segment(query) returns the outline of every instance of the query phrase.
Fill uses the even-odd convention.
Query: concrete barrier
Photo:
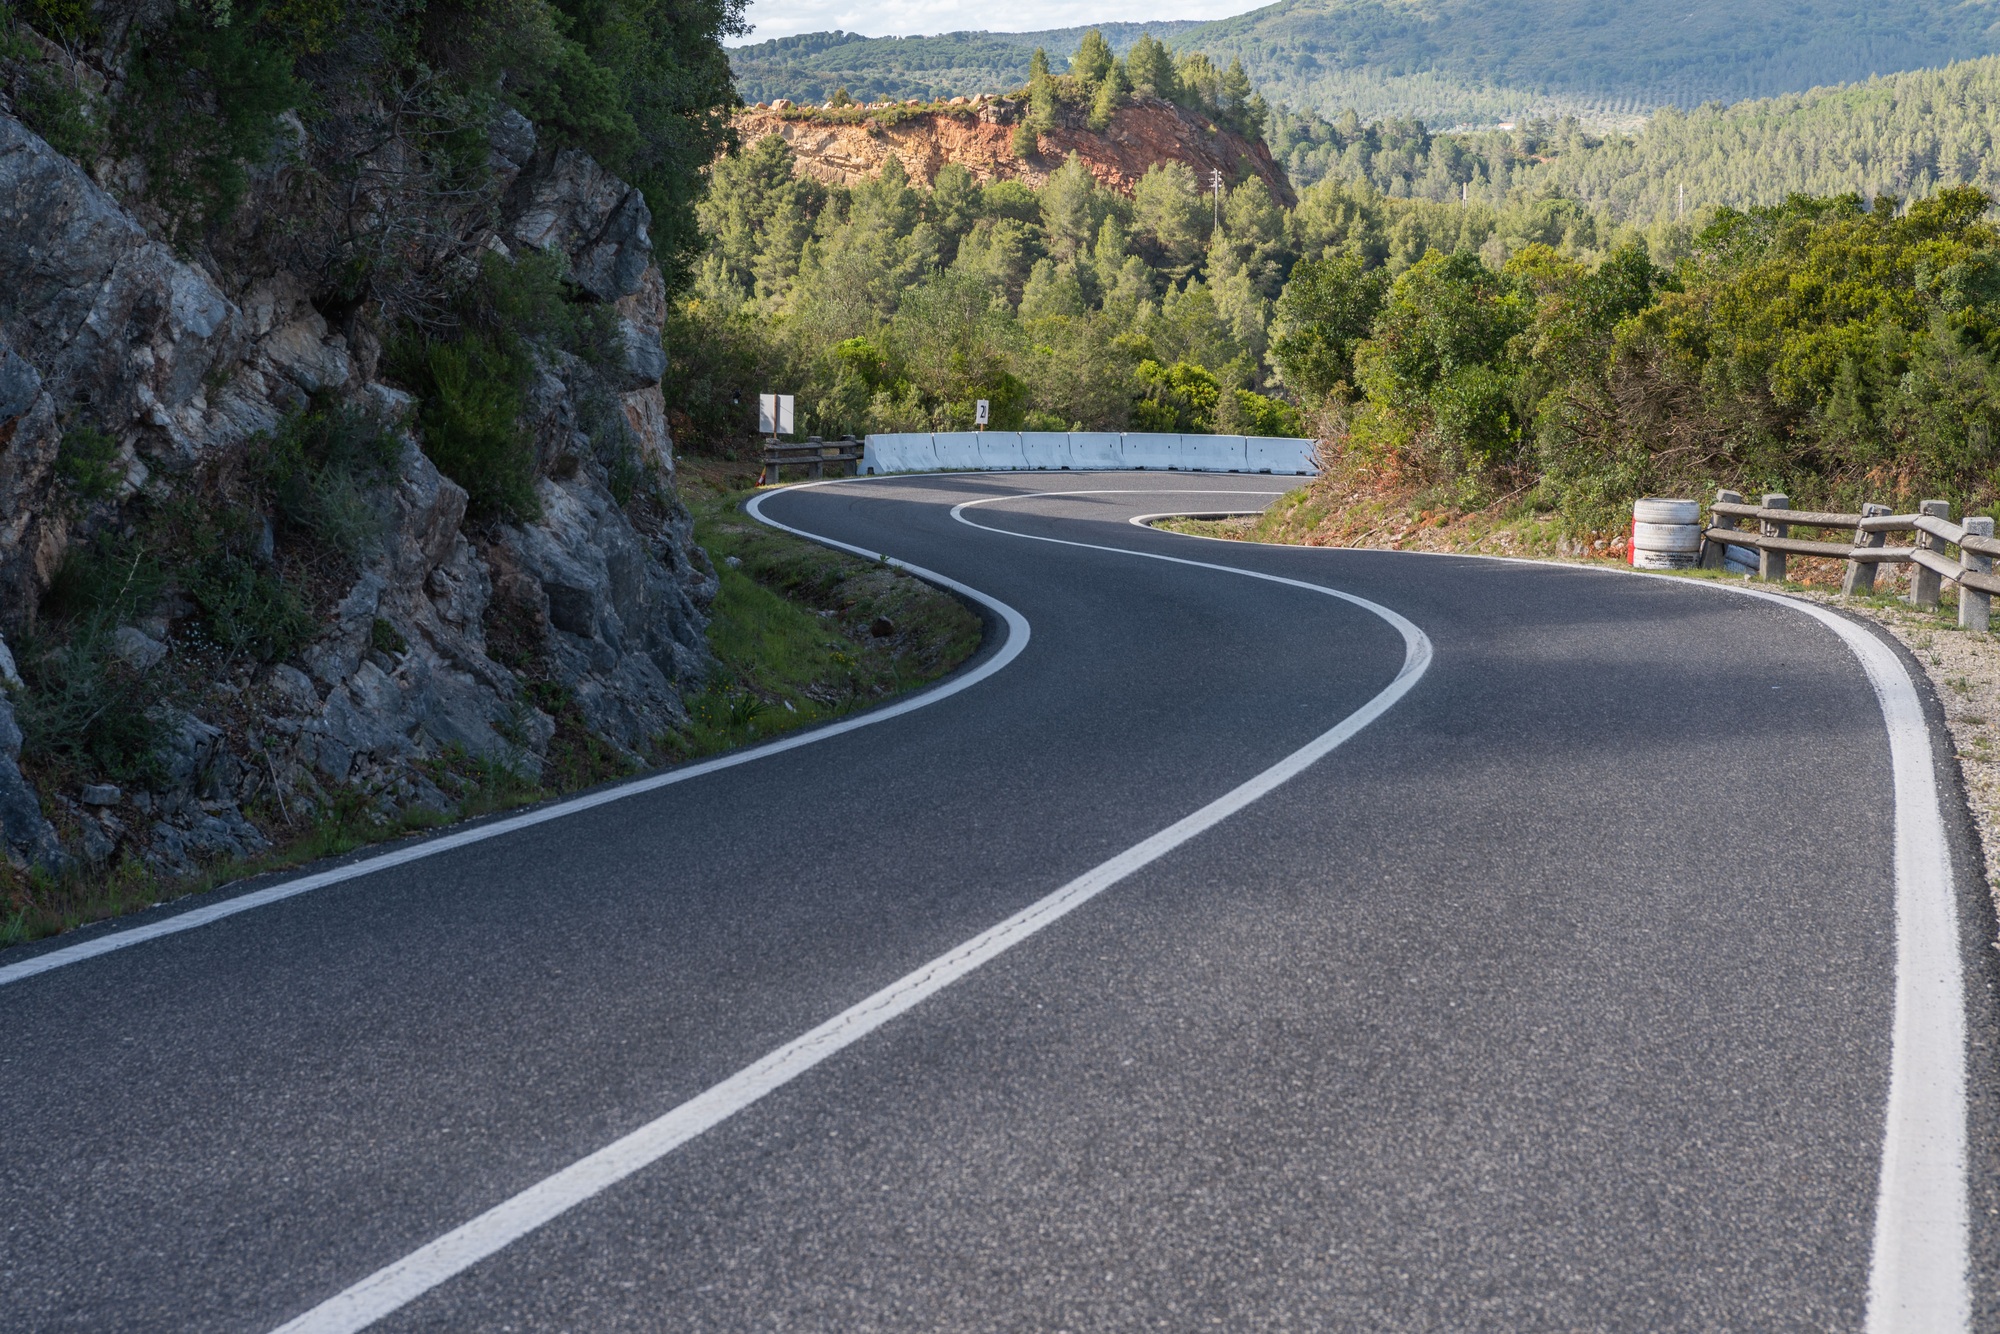
[[[1180,449],[1176,466],[1184,470],[1220,472],[1245,471],[1247,464],[1245,438],[1240,436],[1187,434],[1180,437]]]
[[[1120,470],[1127,466],[1124,461],[1121,448],[1122,436],[1117,433],[1072,432],[1067,436],[1068,466],[1075,470]]]
[[[861,470],[864,475],[925,471],[1026,470],[1170,470],[1265,473],[1308,477],[1317,473],[1317,442],[1309,439],[1156,433],[1067,432],[987,432],[876,434],[867,437]]]
[[[885,433],[867,436],[859,473],[869,475],[934,470],[937,466],[931,435],[927,433]]]
[[[1121,441],[1122,467],[1129,469],[1154,470],[1171,470],[1179,465],[1181,439],[1179,435],[1159,433],[1125,433]]]
[[[935,433],[932,438],[936,461],[934,467],[944,470],[980,470],[985,466],[981,455],[979,433],[973,432]]]
[[[1023,451],[1021,433],[989,430],[978,434],[981,468],[989,470],[1020,470],[1028,467]]]
[[[1318,472],[1317,441],[1308,439],[1268,437],[1246,437],[1246,470],[1254,472],[1293,475],[1314,475]]]
[[[1023,432],[1020,436],[1023,457],[1027,468],[1038,470],[1060,470],[1070,467],[1069,436],[1065,433],[1043,432]]]

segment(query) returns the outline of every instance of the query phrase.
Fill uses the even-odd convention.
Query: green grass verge
[[[980,643],[980,619],[956,598],[900,571],[767,528],[741,512],[750,492],[734,491],[691,498],[698,541],[712,556],[720,581],[709,641],[723,669],[704,694],[689,703],[695,726],[678,743],[687,758],[762,739],[802,725],[836,718],[941,677],[969,657]]]
[[[690,724],[660,741],[660,756],[670,764],[692,761],[856,711],[943,677],[978,650],[981,620],[958,599],[904,573],[764,527],[740,513],[747,491],[691,495],[698,541],[710,552],[721,580],[707,636],[719,666],[704,692],[689,700]],[[540,782],[454,754],[429,763],[427,773],[456,803],[448,813],[415,807],[386,820],[355,792],[307,827],[289,830],[279,811],[251,808],[245,814],[274,837],[275,847],[248,859],[217,861],[190,877],[167,881],[130,856],[105,869],[77,868],[61,877],[0,867],[0,946],[20,943],[260,874],[283,870],[469,818],[553,798],[637,771],[583,731],[567,699],[536,697],[558,717],[558,734]]]

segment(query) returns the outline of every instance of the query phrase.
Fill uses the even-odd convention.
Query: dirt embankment
[[[1264,144],[1221,130],[1203,116],[1161,99],[1141,96],[1120,108],[1104,131],[1091,130],[1080,118],[1069,117],[1039,138],[1036,151],[1024,159],[1012,147],[1013,128],[1023,111],[1019,99],[987,97],[914,108],[908,104],[880,104],[836,111],[759,104],[736,115],[735,128],[746,146],[774,133],[788,140],[802,170],[828,183],[848,185],[876,176],[894,154],[914,182],[928,186],[945,163],[957,162],[982,183],[1012,178],[1037,189],[1074,151],[1103,186],[1129,195],[1149,166],[1175,160],[1190,166],[1205,187],[1213,170],[1232,183],[1245,173],[1261,178],[1286,207],[1296,202],[1288,181]]]

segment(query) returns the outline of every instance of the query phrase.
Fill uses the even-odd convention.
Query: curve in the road
[[[961,595],[987,609],[1006,626],[1006,636],[996,652],[975,666],[904,700],[759,745],[621,783],[453,832],[228,898],[144,924],[110,932],[68,946],[52,949],[0,968],[0,987],[61,967],[190,930],[279,901],[434,856],[852,732],[932,705],[982,682],[1006,667],[1025,649],[1032,633],[1027,619],[1006,603],[942,574],[855,545],[799,534],[871,560],[878,560]],[[789,532],[800,533],[762,515],[756,508],[765,496],[759,494],[747,508],[761,521]]]
[[[1431,642],[1415,624],[1388,607],[1330,587],[1229,566],[1126,552],[1294,587],[1361,607],[1392,625],[1404,640],[1405,658],[1397,675],[1362,706],[1270,767],[1141,842],[1092,868],[1021,911],[932,960],[662,1116],[405,1256],[281,1326],[274,1334],[350,1334],[360,1331],[763,1098],[1150,864],[1289,781],[1383,715],[1418,683],[1432,660]],[[762,494],[745,508],[762,523],[873,559],[877,554],[778,522],[761,513]],[[1005,604],[950,581],[941,581],[996,608]],[[1024,644],[1028,626],[1021,620],[1019,637]]]
[[[1853,621],[1812,603],[1732,584],[1702,584],[1804,613],[1832,630],[1858,659],[1876,692],[1889,736],[1894,785],[1897,958],[1890,1080],[1872,1247],[1866,1329],[1871,1334],[1948,1334],[1970,1326],[1964,992],[1952,874],[1927,723],[1915,685],[1894,652]],[[957,521],[1006,536],[1218,569],[1233,567],[974,524],[964,511],[1005,502],[1068,495],[1132,494],[1118,490],[1080,489],[989,497],[961,503],[950,512]],[[1128,518],[1134,526],[1174,515],[1165,512]],[[1657,580],[1673,577],[1622,568],[1619,572]],[[1525,564],[1544,564],[1517,558],[1479,557]]]
[[[1894,1006],[1889,1040],[1880,1044],[1885,1059],[1882,1074],[1869,1073],[1864,1081],[1868,1090],[1880,1089],[1882,1074],[1887,1074],[1888,1096],[1883,1120],[1868,1117],[1870,1134],[1854,1145],[1846,1161],[1857,1169],[1856,1213],[1866,1208],[1867,1153],[1879,1132],[1882,1136],[1870,1258],[1866,1283],[1866,1325],[1873,1331],[1962,1330],[1970,1324],[1968,1180],[1967,1179],[1968,1023],[1972,1020],[1965,1008],[1964,975],[1956,945],[1958,921],[1950,854],[1945,841],[1942,791],[1950,785],[1948,777],[1940,778],[1932,767],[1936,759],[1922,704],[1911,671],[1883,641],[1828,610],[1777,597],[1760,591],[1725,585],[1723,590],[1806,613],[1832,631],[1862,670],[1879,704],[1890,740],[1888,773],[1894,792],[1893,822],[1887,831],[1876,825],[1868,846],[1892,854],[1882,858],[1881,871],[1893,878],[1893,919],[1880,936],[1885,945],[1893,942],[1893,957],[1884,957],[1880,998],[1869,1003],[1868,1015],[1879,1015],[1884,1001]],[[459,1254],[466,1254],[465,1245],[501,1239],[482,1253],[488,1253],[533,1230],[535,1210],[560,1205],[543,1220],[571,1206],[561,1203],[566,1190],[575,1204],[595,1191],[575,1193],[584,1178],[571,1175],[590,1162],[598,1173],[614,1172],[603,1185],[670,1151],[675,1145],[730,1116],[732,1097],[737,1108],[747,1105],[832,1052],[904,1012],[1149,861],[1159,858],[1167,847],[1154,849],[1149,857],[1144,852],[1191,821],[1212,813],[1207,826],[1227,817],[1231,811],[1214,809],[1240,794],[1242,807],[1264,793],[1246,790],[1273,774],[1267,770],[1172,826],[1075,878],[998,926],[983,929],[981,913],[927,945],[924,951],[906,956],[875,979],[906,970],[912,960],[926,957],[964,932],[978,932],[966,943],[935,957],[926,967],[907,974],[859,1005],[713,1086],[709,1082],[765,1048],[773,1039],[817,1023],[817,1014],[845,1005],[852,990],[824,1008],[805,1008],[787,1024],[746,1047],[702,1081],[684,1086],[680,1096],[708,1088],[632,1135],[616,1140],[611,1149],[625,1146],[630,1151],[622,1161],[604,1158],[609,1150],[590,1153],[593,1136],[572,1147],[522,1180],[534,1182],[541,1173],[556,1172],[515,1193],[499,1208],[481,1216],[490,1226],[474,1236],[465,1227],[454,1228],[438,1239],[458,1238]],[[1016,658],[1027,643],[1026,620],[1013,621],[994,599],[903,562],[893,562],[961,592],[1011,623],[1000,653],[981,660],[973,671],[890,707],[720,759],[609,789],[511,818],[495,821],[322,873],[268,887],[159,922],[113,932],[74,946],[59,947],[23,961],[34,973],[248,910],[250,908],[852,731],[854,729],[897,716],[968,688]],[[974,523],[969,512],[974,505],[1026,497],[992,495],[958,507],[954,519],[984,532],[1246,576],[1343,597],[1345,594],[1305,581],[1166,554],[1071,540],[1004,527],[1003,510],[988,510],[989,523]],[[375,1251],[368,1264],[378,1264],[473,1211],[449,1209],[393,1248]],[[463,1268],[446,1263],[452,1258],[436,1242],[379,1271],[377,1278],[427,1252],[432,1272],[439,1275],[426,1287]],[[1098,858],[1145,832],[1147,826],[1173,818],[1173,803],[1092,854]],[[1394,659],[1387,656],[1354,684],[1358,687],[1339,707],[1352,708]],[[1842,1254],[1854,1254],[1856,1271],[1868,1235],[1866,1221],[1855,1232],[1853,1242],[1841,1245]],[[873,546],[895,546],[894,533],[876,536],[865,525],[859,538]],[[633,1144],[649,1131],[658,1130],[650,1157],[631,1156],[647,1146]],[[1366,726],[1367,719],[1360,717],[1382,697],[1379,694],[1341,725]],[[995,584],[1011,599],[1021,600],[1020,582]],[[924,1017],[957,1003],[950,997],[924,1008]],[[1281,762],[1279,769],[1333,734],[1327,733]],[[304,1326],[294,1322],[296,1328],[358,1328],[368,1322]],[[291,1304],[268,1311],[260,1322],[265,1328]],[[1400,682],[1408,676],[1411,683],[1408,634]],[[1866,749],[1878,755],[1880,733],[1864,738]],[[1101,495],[1102,491],[1045,492],[1042,496]],[[1301,569],[1295,557],[1293,571],[1310,576],[1319,568],[1308,561]],[[1452,682],[1440,673],[1439,699],[1449,694]],[[1433,626],[1443,640],[1446,629],[1457,633],[1462,627],[1443,623]],[[872,558],[877,554],[845,543],[833,544]],[[930,1021],[914,1015],[897,1032]],[[1290,789],[1283,801],[1310,787],[1309,782]],[[1120,870],[1118,862],[1140,855],[1143,859]],[[1855,704],[1865,708],[1866,691],[1856,691]],[[1013,925],[1017,933],[1009,939],[995,936]],[[989,970],[982,979],[1004,973],[1009,966]],[[1073,902],[1056,902],[1072,891],[1080,892]],[[1176,843],[1192,837],[1199,829],[1184,830]],[[1093,876],[1109,875],[1101,884],[1086,884]],[[589,1155],[564,1169],[573,1154]],[[0,969],[0,982],[18,980]],[[1107,901],[1108,906],[1126,901],[1124,894]],[[1277,776],[1263,792],[1292,775]],[[950,563],[932,556],[925,556],[932,565]],[[350,1265],[346,1272],[365,1271],[366,1265]],[[1019,897],[1001,911],[1012,911],[1021,901]],[[1392,590],[1404,585],[1393,580],[1383,587]],[[1043,911],[1043,918],[1026,923],[1023,920]],[[678,1127],[665,1124],[686,1113]],[[494,1217],[518,1205],[505,1220]],[[1348,597],[1348,601],[1369,607],[1364,599]],[[953,990],[952,998],[967,994],[967,988]],[[1296,745],[1299,737],[1287,737],[1286,746]],[[1871,1092],[1862,1094],[1865,1101],[1880,1096]],[[1060,942],[1068,932],[1046,938]],[[1178,491],[1178,495],[1198,495],[1198,491]],[[1299,770],[1318,756],[1300,761]],[[1879,910],[1889,919],[1887,902]],[[1574,572],[1586,579],[1594,572]],[[1675,581],[1679,587],[1690,587],[1687,581]],[[818,1035],[817,1046],[807,1046]]]

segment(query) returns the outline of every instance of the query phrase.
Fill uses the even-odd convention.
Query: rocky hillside
[[[848,184],[877,175],[891,154],[899,158],[912,181],[928,186],[945,163],[961,164],[981,183],[1010,178],[1037,189],[1075,152],[1102,186],[1129,195],[1150,165],[1166,162],[1184,162],[1204,184],[1217,169],[1228,184],[1253,176],[1262,180],[1285,207],[1294,202],[1289,183],[1264,144],[1218,127],[1213,120],[1161,98],[1139,95],[1119,107],[1104,130],[1092,130],[1081,114],[1062,114],[1053,128],[1039,136],[1037,151],[1023,158],[1012,145],[1013,129],[1025,111],[1025,98],[1017,96],[958,97],[942,103],[876,103],[850,108],[800,108],[785,100],[751,107],[736,115],[735,129],[746,146],[775,133],[788,142],[802,171],[829,183]]]
[[[390,824],[455,809],[482,784],[539,781],[557,763],[585,781],[663,753],[709,669],[704,610],[717,585],[679,501],[660,386],[665,298],[644,197],[579,150],[546,148],[518,111],[490,115],[473,159],[459,140],[453,189],[434,192],[407,140],[378,133],[371,159],[286,115],[287,137],[251,172],[228,225],[176,246],[141,163],[108,155],[81,162],[57,150],[0,102],[0,615],[12,651],[0,651],[0,830],[12,866],[168,878],[284,840],[335,814]],[[360,236],[398,259],[397,284],[358,289],[339,248]]]

